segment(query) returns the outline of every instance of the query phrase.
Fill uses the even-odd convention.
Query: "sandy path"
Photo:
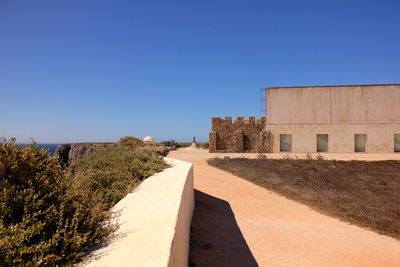
[[[306,206],[287,199],[238,177],[208,165],[205,160],[211,156],[207,152],[200,150],[178,150],[170,153],[169,157],[192,162],[194,166],[196,197],[196,208],[192,224],[194,235],[200,245],[193,250],[192,256],[197,267],[206,266],[261,266],[400,266],[400,241],[338,220],[319,213]]]

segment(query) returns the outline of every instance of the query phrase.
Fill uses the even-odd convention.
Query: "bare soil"
[[[214,158],[208,160],[208,164],[231,173],[284,196],[307,205],[321,212],[360,226],[400,239],[400,161],[389,160],[385,161],[350,161],[286,159],[247,159],[243,158],[226,160]]]

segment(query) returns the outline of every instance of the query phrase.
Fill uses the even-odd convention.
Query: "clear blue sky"
[[[207,140],[212,116],[260,115],[260,88],[270,86],[352,84],[381,83],[400,83],[400,0],[356,1],[306,1],[220,1],[212,0],[190,1],[110,1],[91,0],[37,1],[0,0],[0,136],[15,136],[19,142],[27,142],[31,136],[40,142],[113,141],[124,135],[153,136],[158,140],[173,138],[181,141],[190,140],[194,134],[200,140]]]

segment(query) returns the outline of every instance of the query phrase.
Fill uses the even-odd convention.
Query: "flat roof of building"
[[[400,84],[353,84],[349,85],[322,85],[304,86],[278,86],[268,87],[264,89],[277,89],[294,88],[306,88],[325,87],[351,87],[370,86],[400,86]]]

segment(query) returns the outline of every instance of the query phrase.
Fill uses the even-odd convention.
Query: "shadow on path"
[[[204,193],[195,189],[195,208],[192,221],[192,225],[190,251],[190,266],[201,267],[222,267],[226,266],[249,267],[259,266],[258,265],[249,248],[238,226],[233,212],[228,202]]]

